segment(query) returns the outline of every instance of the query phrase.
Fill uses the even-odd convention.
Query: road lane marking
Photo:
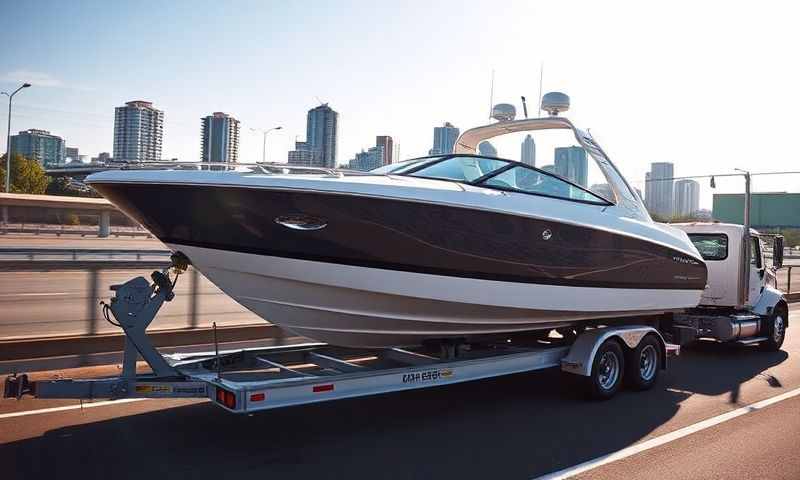
[[[61,296],[70,295],[70,292],[44,292],[42,293],[16,293],[0,294],[0,298],[16,297],[21,296]]]
[[[106,401],[88,403],[58,407],[47,408],[43,409],[0,414],[0,420],[10,418],[33,415],[51,413],[71,410],[116,405],[145,400],[149,400],[146,398],[128,398],[130,399],[125,399]]]
[[[571,467],[535,478],[534,480],[557,480],[566,479],[622,459],[627,458],[650,449],[660,446],[733,419],[765,408],[772,405],[794,397],[800,395],[800,387],[787,392],[711,418],[623,449],[582,463]]]

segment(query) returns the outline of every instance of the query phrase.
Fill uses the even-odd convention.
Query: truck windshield
[[[718,261],[726,259],[728,255],[728,237],[724,234],[689,234],[689,237],[701,255],[704,260]]]

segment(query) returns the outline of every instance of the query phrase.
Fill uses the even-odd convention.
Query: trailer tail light
[[[334,384],[325,384],[323,385],[317,385],[313,386],[313,391],[314,393],[318,393],[332,391],[334,390]]]
[[[217,402],[223,405],[232,410],[236,408],[236,397],[234,393],[221,388],[217,387],[216,394],[216,398]]]
[[[261,392],[263,393],[257,393],[251,394],[250,399],[251,402],[260,402],[265,400],[265,393]]]

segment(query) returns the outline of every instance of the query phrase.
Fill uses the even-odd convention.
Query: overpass
[[[4,223],[9,223],[9,207],[20,207],[59,210],[98,212],[99,218],[99,225],[98,237],[108,237],[110,232],[110,218],[112,212],[118,212],[118,209],[105,199],[101,198],[89,198],[65,196],[25,194],[0,193],[0,206],[2,210]]]
[[[61,177],[71,177],[81,181],[83,181],[88,175],[108,170],[116,170],[122,168],[122,166],[112,165],[86,165],[82,166],[57,168],[49,168],[45,170],[45,174],[50,177],[56,178]]]

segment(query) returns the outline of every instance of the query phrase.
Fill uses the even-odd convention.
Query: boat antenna
[[[526,119],[528,118],[528,114],[526,100],[525,96],[521,96],[521,99],[523,107],[524,115]]]
[[[489,113],[489,119],[493,118],[492,117],[493,103],[493,93],[494,79],[495,71],[493,68],[491,72],[490,92]]]
[[[538,112],[538,117],[541,117],[542,92],[543,68],[543,60],[540,64],[540,74],[539,91]]]

